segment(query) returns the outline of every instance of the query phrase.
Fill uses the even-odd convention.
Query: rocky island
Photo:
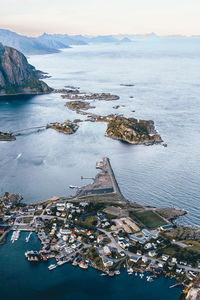
[[[16,140],[15,136],[14,136],[10,133],[4,132],[0,132],[0,141],[12,141]]]
[[[106,135],[114,139],[116,139],[127,142],[133,144],[138,144],[151,145],[162,142],[162,140],[160,136],[155,129],[154,122],[151,120],[145,121],[147,120],[138,120],[134,118],[127,118],[120,116],[115,116],[110,122],[109,120],[108,126],[106,131]]]
[[[78,126],[76,121],[72,122],[68,120],[69,121],[65,121],[62,123],[57,123],[59,122],[51,123],[47,124],[46,126],[47,130],[49,128],[51,128],[59,132],[61,132],[65,134],[72,134],[76,132],[78,130],[79,126]]]
[[[53,91],[47,84],[40,80],[39,80],[44,74],[40,71],[36,70],[33,66],[29,64],[25,56],[20,52],[13,48],[4,46],[0,42],[0,96],[20,94],[38,94],[49,93]]]
[[[90,112],[86,112],[79,109],[75,111],[79,114],[86,115],[89,117],[86,121],[93,122],[104,122],[108,123],[107,129],[105,135],[111,138],[123,141],[132,144],[136,145],[141,144],[146,145],[150,145],[162,143],[163,141],[159,134],[157,132],[155,128],[154,122],[151,120],[138,120],[134,118],[127,118],[122,115],[112,114],[105,116],[101,116]],[[70,105],[67,107],[71,109]]]
[[[77,111],[82,110],[86,110],[90,109],[95,108],[95,106],[91,106],[89,102],[83,101],[68,101],[70,102],[66,102],[66,106],[71,110]]]
[[[60,96],[64,99],[79,100],[103,100],[108,101],[117,100],[120,98],[119,96],[108,93],[87,93],[81,92],[78,90],[70,89],[61,90],[64,92],[64,93],[65,94]]]

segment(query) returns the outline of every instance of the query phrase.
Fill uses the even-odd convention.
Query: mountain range
[[[30,37],[19,34],[6,29],[0,29],[0,42],[4,45],[12,47],[20,51],[26,55],[41,54],[47,54],[56,53],[60,51],[60,49],[69,48],[72,46],[77,45],[97,44],[106,43],[128,43],[139,40],[144,40],[173,39],[194,39],[199,40],[200,36],[193,36],[189,37],[181,35],[176,35],[160,36],[154,33],[140,34],[130,34],[108,35],[100,35],[96,36],[80,35],[56,34],[49,34],[45,33],[40,36],[36,37]]]

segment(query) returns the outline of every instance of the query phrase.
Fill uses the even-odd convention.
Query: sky
[[[148,32],[155,32],[160,35],[178,34],[185,35],[200,35],[200,0],[0,0],[0,28],[9,29],[19,33],[31,36],[36,36],[44,32],[51,33],[85,34],[92,35],[150,33]]]

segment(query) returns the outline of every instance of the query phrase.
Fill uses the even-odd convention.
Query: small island
[[[95,106],[91,106],[89,102],[83,101],[68,101],[70,102],[66,102],[66,106],[71,110],[78,111],[82,109],[82,110],[86,110],[90,109],[95,108]]]
[[[59,132],[61,132],[65,134],[73,134],[77,131],[79,127],[76,121],[73,122],[68,120],[61,123],[56,122],[54,123],[50,123],[46,125],[46,129],[51,128]]]
[[[118,95],[114,95],[109,93],[88,93],[80,92],[79,90],[69,89],[65,89],[61,90],[54,90],[54,92],[63,92],[64,94],[60,96],[64,99],[79,100],[103,100],[107,101],[118,100],[120,97]]]
[[[154,122],[151,120],[138,120],[134,118],[127,118],[122,115],[112,114],[105,116],[98,115],[90,112],[86,112],[79,109],[75,111],[79,114],[86,115],[89,117],[86,121],[93,122],[104,122],[108,123],[107,129],[105,135],[113,139],[120,140],[132,144],[136,145],[140,144],[147,145],[159,144],[163,142],[162,138],[160,136],[157,132],[155,128]]]
[[[15,136],[14,136],[10,133],[4,132],[0,132],[0,141],[12,141],[16,140]]]
[[[155,129],[154,122],[151,120],[145,121],[147,120],[138,120],[134,118],[127,118],[120,116],[115,116],[110,122],[109,120],[108,126],[106,131],[106,135],[114,139],[116,139],[127,142],[133,144],[138,144],[151,145],[159,143],[163,142],[160,136]]]

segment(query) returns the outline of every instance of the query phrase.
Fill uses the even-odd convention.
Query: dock
[[[114,202],[117,201],[127,202],[127,200],[123,197],[111,166],[110,159],[106,157],[104,157],[102,161],[96,163],[96,168],[101,170],[100,171],[95,177],[92,184],[87,185],[80,188],[79,189],[76,194],[75,197],[79,199],[86,198],[87,196],[87,200],[89,200],[93,198],[93,200],[101,198],[103,200],[106,196],[108,199],[112,199]]]

